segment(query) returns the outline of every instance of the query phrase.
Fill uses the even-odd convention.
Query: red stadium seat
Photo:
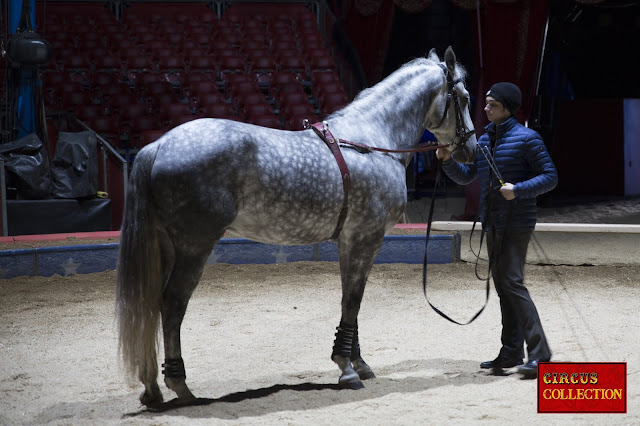
[[[250,117],[249,123],[260,126],[277,129],[281,129],[281,123],[277,116],[270,114],[263,115],[257,115]]]
[[[239,55],[228,55],[219,57],[219,73],[247,73],[247,64],[243,56]]]
[[[172,118],[173,117],[191,115],[193,115],[190,106],[186,104],[180,103],[174,103],[170,104],[161,105],[159,111],[159,117],[162,123],[166,125],[170,123]]]
[[[201,118],[202,117],[192,114],[188,113],[190,114],[185,114],[177,115],[170,117],[169,121],[168,126],[170,129],[185,123]]]
[[[147,130],[140,133],[138,145],[140,148],[151,143],[155,141],[164,135],[165,131],[161,130]]]
[[[81,91],[74,92],[66,92],[62,93],[61,98],[61,102],[63,106],[66,110],[76,112],[83,107],[89,105],[93,105],[93,101],[87,92]]]
[[[312,53],[309,57],[309,67],[311,72],[324,71],[330,71],[335,70],[335,62],[332,56],[324,53],[316,54]]]
[[[121,73],[123,70],[123,63],[122,58],[118,55],[95,55],[93,58],[93,64],[95,71],[102,72],[108,72]]]
[[[136,103],[138,104],[132,104],[122,105],[119,111],[120,123],[127,122],[131,122],[149,114],[150,113],[148,105],[142,104]]]
[[[309,97],[304,91],[300,90],[301,91],[293,91],[289,92],[287,91],[279,93],[277,100],[277,104],[280,109],[288,105],[309,103]]]
[[[108,116],[108,111],[104,105],[85,105],[81,108],[79,108],[75,115],[81,120],[85,122],[89,122],[97,118],[102,118]]]
[[[241,114],[244,120],[250,120],[257,116],[274,115],[272,106],[266,103],[255,103],[253,104],[246,104],[242,106],[241,110]]]
[[[119,147],[119,130],[114,118],[110,117],[95,117],[88,123],[89,127],[115,147]]]
[[[307,75],[307,63],[299,56],[293,55],[291,56],[283,56],[279,57],[279,71],[284,72],[290,72]]]
[[[318,100],[323,118],[332,113],[344,107],[348,104],[348,99],[346,95],[342,92],[331,92],[322,95]]]
[[[201,114],[203,117],[220,118],[225,118],[234,117],[234,112],[232,107],[228,104],[222,103],[212,104],[202,106]]]
[[[146,56],[134,55],[125,57],[124,61],[125,65],[127,71],[132,72],[147,72],[151,70],[153,64],[150,61]]]
[[[337,81],[328,82],[318,85],[313,86],[312,92],[316,98],[322,97],[325,93],[345,93],[343,86],[341,82],[336,80]]]
[[[217,92],[213,93],[209,93],[199,94],[194,97],[197,104],[202,106],[216,104],[220,104],[227,103],[223,95]]]
[[[174,73],[184,72],[186,66],[184,57],[172,54],[157,56],[157,66],[159,71],[164,72],[176,72]]]
[[[263,56],[255,56],[250,58],[251,66],[251,72],[258,73],[272,73],[277,71],[278,67],[273,57],[269,55],[265,55]]]
[[[191,96],[195,96],[212,93],[219,93],[217,82],[210,80],[208,81],[204,81],[196,82],[189,84],[189,92]]]
[[[289,121],[293,117],[302,117],[300,116],[308,117],[312,117],[317,116],[313,107],[310,103],[306,102],[308,103],[292,104],[287,105],[280,110],[280,117],[285,119],[285,121]]]

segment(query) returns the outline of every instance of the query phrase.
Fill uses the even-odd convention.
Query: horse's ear
[[[451,46],[449,46],[446,50],[445,52],[444,59],[449,72],[452,75],[454,75],[456,60],[456,56]]]
[[[436,62],[440,62],[440,60],[436,52],[436,50],[437,49],[433,48],[428,52],[427,57],[427,58]]]

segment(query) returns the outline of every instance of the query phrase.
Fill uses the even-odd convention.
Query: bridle
[[[447,117],[448,109],[453,102],[455,112],[456,126],[456,138],[461,141],[466,141],[469,137],[475,133],[475,129],[467,129],[463,119],[458,95],[455,89],[456,84],[463,82],[461,78],[454,80],[452,75],[448,71],[447,67],[439,63],[438,65],[444,72],[448,88],[447,99],[442,118],[436,126],[431,129],[436,129],[442,126]]]

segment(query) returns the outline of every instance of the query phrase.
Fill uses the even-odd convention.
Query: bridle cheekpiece
[[[447,117],[448,110],[451,103],[453,103],[456,116],[456,136],[459,140],[466,141],[471,135],[475,133],[475,129],[467,129],[463,119],[458,95],[455,89],[456,84],[463,82],[461,78],[454,80],[452,75],[448,71],[447,67],[442,64],[437,64],[444,72],[448,88],[447,99],[442,118],[440,121],[433,129],[439,128],[443,124]]]

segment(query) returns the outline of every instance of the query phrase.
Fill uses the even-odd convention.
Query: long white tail
[[[116,291],[116,314],[119,331],[119,349],[126,372],[131,378],[136,377],[146,383],[156,379],[158,372],[157,358],[158,330],[160,319],[164,276],[161,263],[157,226],[157,219],[153,209],[150,190],[150,175],[159,144],[153,144],[140,151],[136,158],[129,182],[120,239]]]

